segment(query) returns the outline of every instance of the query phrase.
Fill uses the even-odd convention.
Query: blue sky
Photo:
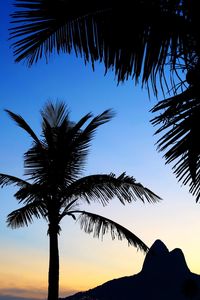
[[[170,249],[177,247],[182,248],[189,266],[196,273],[200,272],[200,260],[199,255],[200,243],[199,226],[200,228],[199,206],[188,192],[187,187],[181,187],[172,173],[171,166],[166,166],[161,154],[156,152],[154,130],[148,121],[153,117],[149,110],[157,102],[153,97],[150,102],[146,89],[142,90],[140,85],[136,86],[131,80],[117,86],[113,71],[105,75],[103,66],[97,63],[94,73],[90,65],[85,66],[81,58],[77,58],[73,55],[53,55],[47,65],[43,60],[29,69],[23,64],[14,63],[12,49],[8,40],[8,15],[11,10],[10,1],[6,1],[1,5],[0,16],[2,21],[0,28],[0,62],[1,72],[0,105],[0,137],[1,143],[0,172],[23,177],[23,154],[28,148],[31,142],[28,136],[10,120],[4,109],[8,109],[23,116],[36,132],[40,134],[40,120],[39,111],[48,99],[65,101],[71,112],[71,119],[75,121],[81,118],[84,114],[91,112],[96,115],[108,108],[113,108],[116,114],[112,121],[99,128],[93,141],[86,169],[85,174],[114,172],[118,175],[124,171],[133,176],[140,182],[151,189],[163,198],[162,202],[154,205],[144,204],[138,202],[124,206],[114,200],[108,207],[103,208],[98,205],[89,208],[118,222],[130,229],[141,238],[150,246],[158,238],[162,239]],[[43,221],[37,221],[28,228],[17,230],[12,230],[6,227],[5,221],[8,213],[17,208],[17,203],[12,196],[14,188],[6,188],[0,191],[0,266],[0,299],[6,299],[5,295],[19,297],[45,298],[48,260],[48,239],[46,234],[47,226]],[[61,275],[61,295],[66,295],[79,290],[87,289],[112,278],[134,274],[141,269],[144,255],[138,252],[134,248],[128,247],[126,242],[110,241],[108,236],[103,243],[88,236],[79,230],[79,226],[70,219],[62,223],[63,230],[60,239]]]

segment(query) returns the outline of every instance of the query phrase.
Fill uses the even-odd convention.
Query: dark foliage
[[[160,112],[160,115],[156,116],[152,121],[152,124],[160,126],[156,133],[157,134],[164,133],[157,142],[159,151],[163,151],[165,152],[164,156],[166,160],[166,163],[174,162],[173,170],[178,179],[183,182],[184,185],[189,184],[191,193],[196,196],[196,201],[198,201],[200,196],[200,143],[199,139],[200,117],[200,90],[198,85],[195,80],[183,93],[161,101],[152,109],[152,112]]]
[[[197,5],[196,1],[164,0],[151,1],[145,0],[137,0],[133,3],[127,0],[123,3],[110,1],[96,1],[72,2],[60,0],[15,0],[16,11],[12,15],[12,19],[11,38],[16,40],[13,44],[16,61],[26,60],[29,66],[44,57],[48,60],[49,56],[55,51],[59,54],[61,52],[70,53],[75,50],[76,55],[80,55],[84,57],[85,62],[91,62],[94,66],[94,62],[98,60],[103,62],[106,70],[113,69],[119,81],[123,81],[131,77],[137,81],[141,74],[143,83],[145,83],[150,79],[153,84],[154,92],[156,92],[156,79],[158,74],[160,78],[165,77],[164,72],[165,63],[169,63],[172,70],[175,70],[176,63],[180,57],[187,63],[194,51],[197,52],[199,47],[199,38],[196,24],[198,20],[196,11]]]

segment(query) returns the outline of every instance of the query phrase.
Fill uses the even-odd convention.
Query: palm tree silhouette
[[[161,198],[151,191],[135,181],[133,177],[128,176],[124,173],[117,177],[113,173],[109,174],[98,174],[81,177],[88,153],[91,141],[97,128],[111,119],[114,113],[109,109],[97,116],[92,118],[92,114],[87,114],[76,123],[71,122],[69,118],[69,113],[64,103],[55,103],[48,102],[41,112],[42,124],[42,130],[41,139],[39,139],[32,129],[21,116],[10,111],[6,110],[9,115],[16,123],[20,127],[26,131],[33,141],[31,148],[24,155],[24,164],[26,180],[21,179],[7,174],[0,174],[0,186],[13,185],[17,186],[18,190],[14,195],[19,203],[22,207],[10,213],[7,219],[7,224],[12,228],[27,226],[32,223],[34,218],[44,218],[48,223],[49,246],[50,250],[48,286],[48,300],[54,300],[58,299],[59,289],[59,266],[58,235],[60,232],[60,221],[66,216],[71,217],[79,222],[82,229],[87,233],[93,233],[94,238],[102,236],[110,231],[112,239],[118,238],[119,240],[126,239],[128,243],[146,252],[148,248],[138,237],[124,227],[109,219],[96,214],[79,209],[80,202],[90,204],[97,201],[105,205],[114,197],[118,198],[122,204],[129,203],[138,199],[143,201],[156,202]]]
[[[89,62],[93,64],[98,60],[104,63],[106,71],[113,68],[119,83],[131,78],[137,81],[141,78],[142,84],[152,83],[153,93],[157,94],[158,81],[164,93],[172,88],[173,95],[177,93],[177,86],[181,86],[185,91],[179,95],[162,101],[151,110],[154,112],[159,111],[160,115],[153,119],[153,124],[161,126],[156,133],[165,132],[158,142],[158,148],[162,151],[167,150],[165,156],[167,164],[175,161],[174,173],[183,184],[189,184],[191,193],[196,196],[198,202],[200,195],[200,149],[198,137],[198,129],[200,125],[200,111],[199,107],[200,99],[199,81],[200,77],[200,41],[198,5],[198,1],[178,0],[168,1],[164,0],[152,1],[146,0],[126,1],[121,2],[113,1],[91,1],[87,0],[83,3],[71,2],[64,0],[15,0],[16,11],[11,15],[13,24],[10,32],[11,38],[15,40],[13,45],[16,61],[26,60],[29,67],[44,56],[47,61],[54,49],[58,54],[61,52],[70,53],[74,50],[76,54],[84,57],[85,63]],[[186,76],[185,81],[179,77],[179,70],[184,72],[182,76]]]

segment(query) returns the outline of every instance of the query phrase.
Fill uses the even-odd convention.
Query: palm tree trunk
[[[49,226],[49,244],[50,248],[49,265],[48,284],[48,300],[58,300],[59,294],[59,260],[58,241],[58,235],[57,228],[51,228],[54,226]]]

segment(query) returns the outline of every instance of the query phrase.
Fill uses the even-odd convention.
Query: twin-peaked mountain
[[[85,292],[81,292],[64,299],[66,300],[188,300],[200,300],[200,276],[190,272],[185,260],[184,254],[180,249],[176,249],[169,251],[162,241],[158,240],[157,239],[150,249],[145,258],[141,272],[135,275],[112,280],[105,283],[100,286],[89,290]]]

